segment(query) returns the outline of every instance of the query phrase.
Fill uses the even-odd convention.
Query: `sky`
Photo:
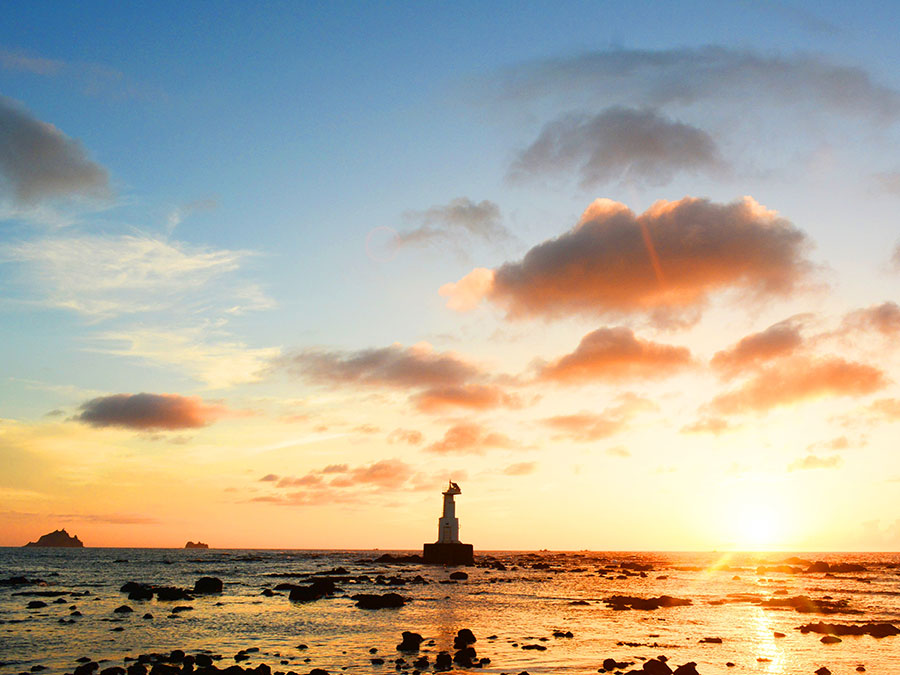
[[[478,549],[896,551],[900,545],[900,352],[900,227],[900,48],[896,36],[900,7],[894,3],[770,2],[142,3],[4,3],[0,42],[0,545],[18,546],[63,526],[90,546],[178,547],[198,538],[214,547],[412,549],[435,539],[444,485],[459,482],[460,537]]]

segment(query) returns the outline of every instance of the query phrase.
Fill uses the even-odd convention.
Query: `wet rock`
[[[422,557],[418,555],[402,555],[396,556],[389,554],[384,554],[373,560],[364,560],[358,561],[364,563],[422,563],[424,562]]]
[[[838,636],[855,635],[863,635],[867,634],[879,639],[900,634],[900,629],[888,623],[872,623],[856,625],[830,624],[821,622],[806,624],[796,628],[805,634],[811,632],[822,634]]]
[[[826,635],[821,638],[820,642],[824,644],[834,644],[842,642],[841,638],[831,635]]]
[[[112,666],[104,669],[100,671],[100,675],[126,675],[126,671],[123,667],[117,666]]]
[[[427,669],[428,665],[429,665],[429,661],[427,656],[421,656],[413,662],[413,666],[417,669],[422,670]]]
[[[815,671],[815,675],[831,675],[831,671],[826,667],[823,666]]]
[[[221,579],[214,577],[202,577],[195,582],[193,592],[196,594],[210,594],[221,593],[223,589],[223,583]]]
[[[434,670],[437,671],[446,671],[451,669],[453,664],[452,658],[448,652],[439,652],[435,659]]]
[[[356,601],[356,606],[363,609],[372,609],[395,608],[401,607],[405,605],[405,599],[397,593],[388,593],[383,595],[371,594],[357,594],[350,597]]]
[[[673,675],[700,675],[696,669],[696,662],[689,662],[680,666],[679,666],[673,671]]]
[[[195,658],[195,664],[199,667],[204,668],[208,668],[212,666],[212,659],[209,655],[203,654],[198,654]]]
[[[28,669],[32,672],[39,672],[47,669],[47,667],[42,665],[35,665]]]
[[[650,659],[643,664],[642,671],[648,675],[672,675],[672,670],[665,661],[658,659]]]
[[[460,571],[456,571],[449,574],[449,578],[453,580],[466,580],[470,577],[466,572]]]
[[[146,666],[140,663],[131,663],[126,670],[127,675],[147,675],[147,671]]]
[[[460,629],[455,637],[453,645],[455,649],[462,649],[477,642],[477,639],[472,631],[468,628]]]
[[[146,613],[141,617],[146,620],[150,620],[153,619],[153,615],[150,613]]]
[[[92,661],[90,661],[76,667],[73,672],[73,675],[91,675],[95,671],[99,669],[99,663]]]
[[[816,561],[806,568],[805,573],[825,573],[834,574],[838,573],[859,572],[866,571],[865,567],[861,565],[852,563],[840,563],[832,564],[822,561]]]
[[[703,643],[722,644],[723,641],[722,638],[716,637],[705,637],[701,639],[698,642]]]
[[[554,631],[553,637],[558,638],[574,638],[574,634],[570,631]]]
[[[634,596],[614,595],[603,600],[607,605],[618,611],[631,609],[646,610],[655,610],[661,607],[666,607],[687,606],[692,604],[692,601],[688,599],[681,599],[665,595],[658,597],[642,598]]]
[[[114,613],[123,614],[132,613],[134,610],[127,605],[122,605],[113,610]]]
[[[333,581],[329,579],[317,579],[307,586],[293,586],[290,591],[290,600],[296,602],[308,602],[317,600],[329,595],[333,594],[339,590],[335,585]]]
[[[27,609],[34,609],[47,607],[47,603],[39,600],[35,600],[29,602],[26,606]]]
[[[454,655],[453,660],[455,663],[463,667],[468,668],[474,667],[477,656],[475,648],[469,646],[458,650]]]
[[[327,671],[323,669],[319,668],[315,668],[310,671],[308,675],[329,675]]]
[[[525,650],[546,651],[547,647],[543,645],[535,644],[525,644],[527,645],[522,645],[521,649]]]
[[[189,601],[194,599],[192,595],[189,594],[187,590],[174,587],[158,587],[154,589],[156,596],[159,601],[174,601],[185,600]]]
[[[587,606],[591,604],[587,601],[583,600],[575,600],[569,602],[569,605],[576,606]]]
[[[762,607],[767,608],[780,608],[782,607],[791,608],[800,613],[819,613],[823,614],[844,613],[858,613],[849,609],[847,600],[833,600],[826,598],[816,600],[804,595],[786,598],[774,598],[761,600],[758,604]]]
[[[188,611],[192,611],[194,608],[191,606],[175,606],[171,611],[176,614],[178,613],[182,613]]]
[[[403,631],[401,643],[397,645],[396,649],[399,651],[412,652],[417,652],[419,649],[421,644],[424,640],[423,636],[415,632]]]
[[[782,638],[786,637],[786,634],[781,632],[776,631],[772,634],[776,638]]]
[[[64,598],[60,597],[55,600],[53,604],[67,604],[68,600]]]
[[[385,663],[385,661],[383,658],[375,657],[374,658],[370,658],[370,662],[374,665],[381,665]]]

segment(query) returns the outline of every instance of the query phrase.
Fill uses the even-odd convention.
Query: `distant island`
[[[57,547],[80,548],[84,547],[83,542],[76,536],[70,536],[65,529],[62,529],[43,535],[35,542],[29,542],[23,547]]]
[[[188,541],[183,548],[188,549],[207,549],[209,548],[208,544],[198,541],[199,542]]]

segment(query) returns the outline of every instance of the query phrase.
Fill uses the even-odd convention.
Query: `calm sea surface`
[[[596,673],[605,658],[635,662],[665,654],[673,667],[694,660],[701,675],[752,673],[811,673],[825,665],[836,675],[855,673],[858,665],[875,674],[900,674],[900,637],[844,636],[839,644],[821,644],[821,634],[799,632],[799,625],[821,621],[844,624],[887,622],[900,628],[900,554],[793,554],[811,561],[862,564],[866,571],[830,575],[761,570],[759,566],[780,564],[791,554],[641,553],[478,553],[476,563],[498,561],[503,568],[467,567],[469,579],[447,584],[452,568],[370,562],[385,551],[168,550],[164,549],[0,549],[0,579],[18,576],[44,579],[47,585],[0,586],[0,675],[29,671],[33,666],[45,666],[48,674],[72,672],[78,657],[87,656],[104,666],[123,665],[123,657],[179,649],[223,655],[218,667],[229,666],[238,650],[257,647],[243,667],[266,663],[274,670],[306,674],[313,666],[332,672],[377,674],[393,672],[401,630],[416,631],[435,643],[421,650],[432,659],[438,651],[450,649],[457,630],[469,627],[477,637],[477,656],[492,659],[482,673]],[[190,588],[201,575],[222,578],[224,593],[175,602],[131,601],[119,589],[127,580]],[[308,603],[291,603],[286,594],[266,597],[261,592],[282,582],[305,583],[304,574],[323,573],[341,567],[346,570],[337,595]],[[651,597],[667,595],[692,601],[690,605],[617,612],[602,601],[612,595]],[[833,614],[801,613],[790,607],[765,608],[760,602],[801,596],[844,605]],[[350,594],[398,592],[409,600],[405,607],[373,611],[356,608]],[[379,575],[410,580],[420,574],[429,583],[388,586],[375,582]],[[56,604],[56,598],[21,594],[39,591],[72,592]],[[372,646],[385,661],[383,666],[370,663]],[[122,615],[112,611],[125,603],[136,611]],[[26,609],[34,599],[48,603],[44,608]],[[555,631],[570,631],[574,637],[553,637]],[[522,650],[523,645],[541,645],[547,650]],[[722,639],[721,644],[699,642],[710,637]],[[174,606],[193,608],[172,615]]]

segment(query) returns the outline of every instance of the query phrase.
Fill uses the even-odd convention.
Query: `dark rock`
[[[826,635],[821,638],[820,642],[824,644],[834,644],[842,642],[841,638],[831,635]]]
[[[153,619],[153,615],[150,613],[146,613],[141,617],[144,619]]]
[[[423,636],[414,632],[404,631],[402,634],[402,638],[401,643],[396,646],[397,651],[416,652],[419,650],[421,644],[424,640]]]
[[[823,666],[815,671],[815,675],[831,675],[831,671],[826,667]]]
[[[823,614],[846,613],[852,613],[848,608],[848,603],[845,599],[836,601],[825,598],[816,600],[804,595],[785,598],[772,598],[759,601],[760,606],[766,608],[772,608],[789,607],[800,613],[819,613]]]
[[[172,613],[180,613],[193,610],[193,606],[177,606],[172,609]]]
[[[127,669],[126,668],[127,675],[147,675],[147,670],[145,665],[136,662],[129,665]]]
[[[27,609],[34,609],[47,607],[47,603],[39,600],[35,600],[29,602],[26,606]]]
[[[587,606],[591,604],[587,601],[583,600],[575,600],[569,602],[569,605],[576,606]]]
[[[174,587],[158,587],[154,589],[158,600],[163,601],[193,600],[193,597],[187,590]]]
[[[772,634],[776,638],[782,638],[786,637],[786,634],[781,632],[776,631]]]
[[[475,649],[472,647],[464,647],[456,652],[453,657],[453,661],[457,664],[463,667],[469,668],[473,667],[477,656]]]
[[[680,666],[679,666],[673,671],[673,675],[700,675],[696,669],[696,662],[689,662]]]
[[[692,601],[688,599],[680,599],[665,595],[659,597],[643,598],[633,596],[613,595],[602,601],[615,610],[626,610],[630,609],[649,610],[655,610],[661,607],[666,607],[687,606],[692,604]]]
[[[437,671],[446,671],[451,669],[453,664],[452,658],[448,652],[439,652],[435,659],[434,670]]]
[[[319,668],[315,668],[310,671],[308,675],[329,675],[328,672],[323,669]]]
[[[383,658],[375,657],[374,658],[370,658],[370,662],[375,665],[381,665],[385,663],[385,661]]]
[[[93,672],[99,669],[99,663],[92,661],[90,661],[76,667],[73,672],[73,675],[92,675]]]
[[[900,629],[888,623],[872,623],[857,625],[829,624],[820,622],[807,624],[797,627],[803,633],[812,632],[822,634],[839,636],[852,635],[863,635],[867,634],[877,638],[883,638],[900,634]]]
[[[77,536],[70,536],[65,529],[42,535],[36,542],[29,542],[23,547],[57,547],[80,548],[84,546]]]
[[[119,666],[112,666],[104,669],[100,671],[100,675],[126,675],[126,670]]]
[[[450,579],[455,580],[466,580],[470,577],[466,572],[460,571],[455,571],[457,572],[452,572],[449,576]]]
[[[198,667],[204,668],[208,668],[212,666],[212,659],[209,655],[205,654],[198,654],[195,658],[195,662]]]
[[[477,639],[472,631],[468,628],[460,629],[455,637],[453,645],[455,649],[461,649],[477,642]]]
[[[29,668],[30,672],[39,672],[47,669],[47,667],[42,665],[35,665]]]
[[[703,643],[722,644],[722,638],[716,637],[705,637],[701,639],[698,642]]]
[[[209,548],[208,544],[199,541],[197,542],[188,541],[183,548],[188,549],[207,549]]]
[[[116,613],[123,614],[132,613],[134,610],[127,605],[122,605],[113,610],[115,614]]]
[[[643,663],[642,671],[648,675],[671,675],[672,671],[668,664],[661,660],[657,659],[650,659]]]
[[[293,586],[290,591],[290,600],[297,602],[307,602],[317,600],[328,595],[334,594],[338,590],[333,581],[329,579],[316,579],[308,586]]]
[[[547,647],[543,645],[535,644],[527,644],[520,647],[524,650],[546,651]]]
[[[405,599],[397,593],[388,593],[383,595],[371,594],[357,594],[350,597],[356,601],[356,606],[363,609],[372,609],[395,608],[405,606]]]
[[[359,562],[390,563],[422,563],[423,559],[421,556],[413,554],[414,555],[400,555],[396,556],[389,554],[384,554],[373,560],[364,560]]]
[[[223,589],[223,583],[221,579],[214,577],[202,577],[195,582],[193,592],[196,594],[208,594],[221,593]]]

